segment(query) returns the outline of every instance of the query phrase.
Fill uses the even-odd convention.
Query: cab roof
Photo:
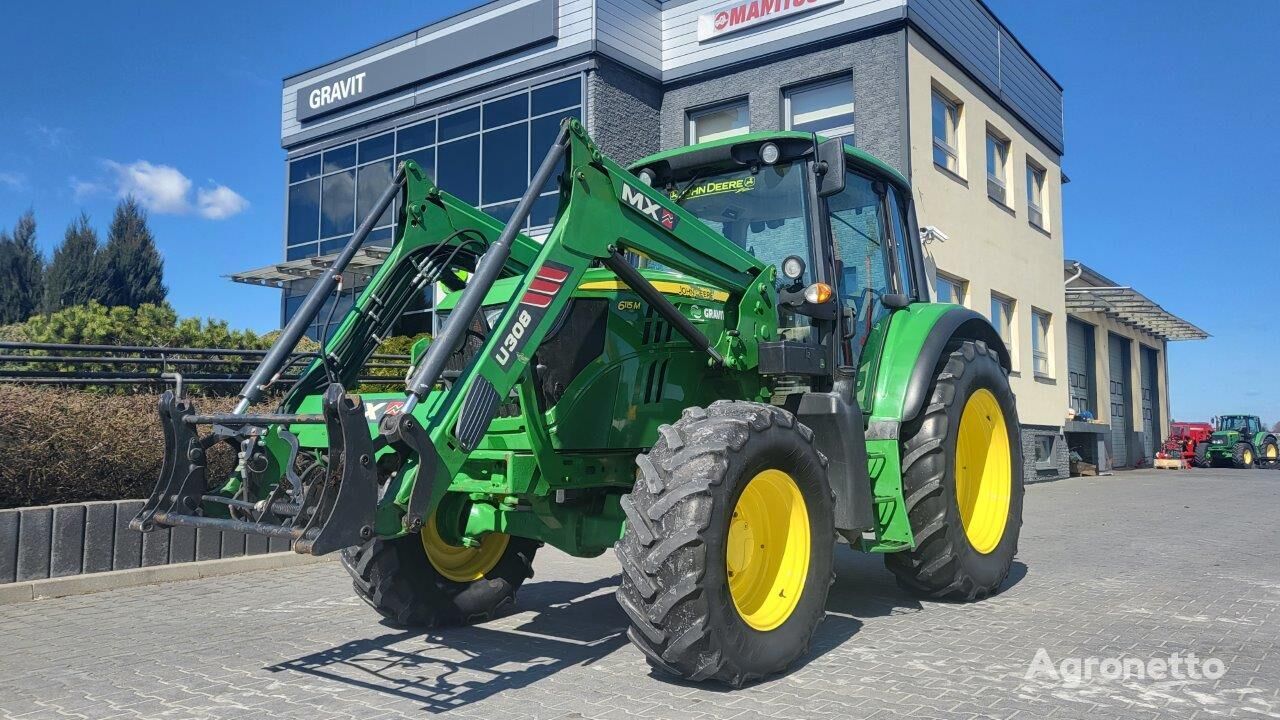
[[[676,148],[649,155],[630,164],[627,169],[634,171],[656,162],[667,160],[693,152],[741,144],[757,144],[768,140],[789,139],[812,139],[814,134],[792,131],[758,131]],[[910,185],[906,178],[894,168],[878,158],[864,151],[844,143],[845,155],[851,166],[885,176],[906,191],[910,192]],[[826,137],[817,135],[818,142],[825,141]]]

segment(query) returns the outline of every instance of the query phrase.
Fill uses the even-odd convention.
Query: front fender
[[[938,303],[916,303],[893,313],[883,346],[879,367],[876,373],[871,416],[872,422],[885,421],[907,422],[915,418],[924,406],[938,364],[952,339],[982,340],[995,349],[1007,373],[1012,367],[1007,347],[988,320],[974,311],[957,305]]]

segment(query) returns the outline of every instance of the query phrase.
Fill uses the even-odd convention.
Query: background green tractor
[[[217,527],[290,539],[298,553],[340,552],[359,596],[394,624],[431,627],[484,620],[511,604],[543,544],[586,558],[614,548],[622,570],[617,599],[631,622],[629,637],[655,667],[685,678],[740,684],[783,670],[804,654],[825,611],[837,543],[880,554],[904,588],[932,597],[973,601],[1000,590],[1017,549],[1023,497],[1020,435],[1005,345],[987,320],[967,308],[930,302],[909,185],[896,171],[858,150],[802,133],[755,133],[660,153],[625,168],[604,157],[578,122],[569,120],[505,224],[452,196],[408,161],[330,269],[321,276],[243,391],[234,413],[205,415],[171,393],[160,403],[167,448],[163,477],[133,526]],[[315,361],[273,413],[250,412],[394,195],[400,195],[397,241]],[[444,321],[433,341],[417,346],[403,393],[352,395],[362,365],[412,303],[441,284],[453,291],[436,307]],[[521,233],[532,207],[557,186],[555,225],[540,242]],[[204,451],[221,442],[234,446],[241,462],[231,476],[208,482]]]
[[[1257,467],[1280,467],[1280,434],[1264,430],[1260,417],[1251,415],[1224,415],[1214,418],[1214,430],[1208,441],[1198,444],[1196,451],[1197,464],[1206,467],[1232,467],[1246,469]]]

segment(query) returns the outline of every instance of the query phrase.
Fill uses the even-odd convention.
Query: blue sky
[[[9,225],[25,208],[34,207],[47,253],[82,209],[103,229],[120,190],[139,192],[152,208],[152,224],[164,256],[171,301],[182,314],[221,316],[242,327],[270,330],[278,319],[278,291],[230,283],[223,275],[280,260],[284,168],[279,143],[280,79],[470,6],[472,2],[385,0],[373,4],[315,0],[307,3],[225,1],[193,7],[178,3],[24,3],[6,8],[0,30],[0,61],[6,81],[0,93],[0,224]],[[1280,3],[1263,0],[1220,3],[1210,12],[1202,2],[1137,3],[988,0],[991,7],[1066,89],[1066,171],[1073,181],[1064,190],[1065,253],[1142,292],[1215,335],[1209,341],[1172,344],[1169,361],[1175,418],[1200,419],[1221,412],[1254,411],[1270,424],[1280,418],[1276,365],[1280,355],[1280,291],[1277,228],[1280,224],[1280,147],[1276,129],[1280,106],[1274,72],[1280,62],[1272,31],[1280,25]]]

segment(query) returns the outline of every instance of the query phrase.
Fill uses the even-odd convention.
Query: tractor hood
[[[729,298],[727,293],[695,278],[671,270],[641,269],[639,273],[648,280],[661,292],[666,295],[708,301],[723,302]],[[602,268],[587,270],[574,294],[596,296],[602,293],[615,295],[619,292],[631,292],[614,273]],[[495,282],[483,301],[485,307],[508,304],[523,278],[509,277]],[[451,292],[437,303],[437,311],[443,314],[450,312],[462,296],[462,292]]]
[[[1216,445],[1225,445],[1234,444],[1238,438],[1238,433],[1235,431],[1219,431],[1212,434],[1210,440],[1211,444]]]

